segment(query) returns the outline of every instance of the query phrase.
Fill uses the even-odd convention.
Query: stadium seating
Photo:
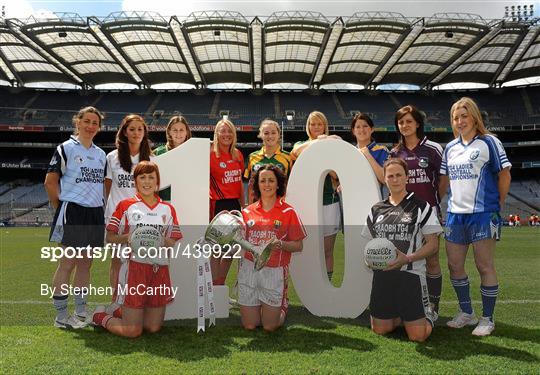
[[[284,120],[287,109],[295,111],[294,126],[303,129],[308,112],[319,110],[326,114],[331,125],[342,129],[348,127],[353,111],[367,112],[374,120],[377,126],[392,127],[396,110],[404,105],[413,104],[426,113],[426,125],[436,127],[446,127],[450,125],[449,108],[460,96],[469,96],[478,101],[481,109],[488,115],[488,125],[499,127],[517,126],[540,123],[540,87],[530,87],[501,90],[483,90],[463,92],[434,91],[429,93],[423,92],[323,92],[266,92],[261,95],[255,95],[249,91],[241,92],[226,91],[220,92],[208,92],[198,96],[193,92],[111,92],[82,94],[78,92],[28,91],[13,94],[6,89],[0,89],[0,99],[4,100],[0,111],[0,124],[53,125],[70,125],[72,116],[80,107],[93,104],[106,114],[105,125],[116,127],[127,113],[137,113],[145,115],[149,124],[164,126],[172,115],[182,113],[192,125],[214,124],[220,116],[220,111],[228,111],[230,120],[239,125],[257,125],[264,117],[271,117],[279,121]]]

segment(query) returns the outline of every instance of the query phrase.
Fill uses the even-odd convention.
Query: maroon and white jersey
[[[430,141],[425,136],[414,149],[410,150],[405,147],[393,148],[389,156],[403,159],[407,163],[408,169],[408,182],[406,188],[408,192],[414,192],[416,197],[427,202],[433,207],[439,209],[440,199],[438,194],[440,171],[443,149],[438,143]]]
[[[123,200],[118,204],[107,225],[106,230],[119,234],[125,234],[132,233],[136,228],[149,226],[158,229],[164,238],[170,238],[178,240],[182,238],[176,213],[174,208],[170,203],[162,201],[156,194],[157,202],[154,206],[150,206],[142,200],[138,193],[135,197]]]

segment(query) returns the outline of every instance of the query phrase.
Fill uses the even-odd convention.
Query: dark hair
[[[160,181],[160,173],[157,164],[151,161],[140,161],[136,166],[134,170],[134,179],[135,181],[137,177],[142,174],[150,174],[154,172],[155,172],[157,176],[157,181],[158,187],[159,189]]]
[[[148,129],[143,117],[135,114],[131,114],[126,116],[125,116],[121,123],[116,136],[116,146],[118,150],[118,157],[121,167],[127,172],[131,174],[132,164],[127,137],[125,133],[129,124],[133,121],[138,121],[142,122],[144,129],[144,136],[140,144],[139,157],[139,161],[150,161],[150,155],[153,155],[152,151],[149,144],[148,133]]]
[[[350,130],[354,137],[354,131],[355,125],[358,120],[363,120],[368,124],[370,128],[374,128],[374,123],[372,119],[366,114],[361,112],[357,112],[353,118],[350,125]],[[371,139],[373,140],[373,136]]]
[[[285,196],[286,190],[286,176],[280,168],[275,165],[271,164],[266,164],[259,168],[253,177],[254,181],[253,186],[254,192],[254,196],[256,200],[260,200],[261,194],[258,181],[260,173],[267,170],[273,172],[276,177],[278,186],[276,194],[279,198]]]
[[[416,132],[417,137],[421,140],[424,138],[424,114],[413,105],[408,105],[401,108],[396,112],[395,119],[395,126],[396,130],[400,136],[398,144],[396,147],[400,148],[405,146],[405,141],[404,137],[400,134],[398,122],[405,116],[410,113],[411,115],[418,125]]]
[[[408,176],[408,168],[407,164],[403,159],[395,157],[391,157],[386,160],[383,165],[383,172],[384,176],[386,174],[386,170],[388,166],[396,164],[401,166],[404,170],[405,171],[405,175]]]
[[[101,129],[103,118],[104,120],[104,115],[96,108],[91,106],[87,106],[80,109],[72,118],[72,122],[75,127],[74,135],[78,135],[78,131],[77,124],[79,120],[83,118],[86,113],[92,113],[97,115],[99,120],[99,128]]]
[[[188,140],[192,137],[192,134],[186,119],[182,116],[176,115],[178,116],[174,116],[170,119],[166,128],[167,150],[170,150],[174,148],[174,143],[170,134],[170,130],[172,126],[178,123],[180,123],[184,125],[186,129],[186,137],[184,142]]]

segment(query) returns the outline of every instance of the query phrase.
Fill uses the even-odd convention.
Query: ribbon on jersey
[[[207,317],[209,320],[208,328],[215,324],[215,310],[213,286],[210,263],[208,257],[200,256],[197,260],[197,303],[198,323],[197,334],[201,331],[205,332],[205,323]],[[196,243],[202,246],[205,242],[203,238],[201,238]],[[206,311],[206,300],[208,303],[209,311]]]

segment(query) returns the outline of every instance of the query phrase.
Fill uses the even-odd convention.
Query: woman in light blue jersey
[[[53,301],[57,314],[54,325],[60,328],[83,328],[87,317],[86,306],[86,298],[90,276],[91,258],[87,251],[79,248],[94,247],[102,247],[104,238],[104,181],[106,165],[106,156],[104,151],[93,143],[94,138],[100,130],[103,116],[95,107],[84,107],[74,116],[75,134],[68,140],[58,146],[50,163],[44,183],[51,205],[56,211],[51,230],[50,241],[60,243],[67,253],[73,255],[69,250],[75,249],[82,258],[64,257],[60,260],[53,279]],[[73,291],[75,302],[75,314],[70,315],[67,310],[69,290]],[[70,279],[74,269],[73,289],[70,289]]]
[[[510,185],[511,178],[510,171],[511,166],[501,142],[485,128],[479,108],[471,98],[463,97],[452,106],[450,113],[453,131],[456,138],[447,145],[444,151],[441,166],[441,183],[445,192],[449,183],[448,213],[445,232],[446,246],[451,282],[456,292],[459,303],[459,312],[447,325],[452,328],[477,325],[472,334],[478,336],[485,336],[491,334],[495,327],[493,315],[498,289],[498,283],[494,263],[495,245],[500,236],[502,221],[499,213],[504,204]],[[469,244],[472,244],[476,266],[481,278],[481,292],[483,307],[482,317],[477,319],[471,305],[468,276],[465,270],[465,261]]]

